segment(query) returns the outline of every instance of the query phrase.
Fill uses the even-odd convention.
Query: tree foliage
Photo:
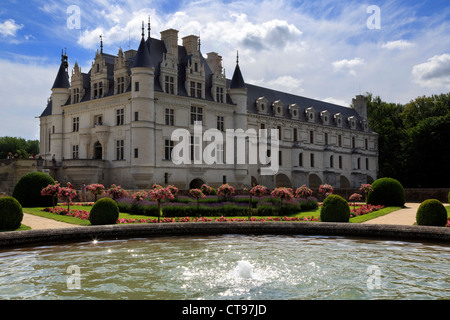
[[[16,152],[19,158],[28,158],[32,154],[37,155],[39,152],[39,140],[26,140],[22,138],[12,137],[4,136],[6,137],[0,137],[0,159],[6,159],[9,152],[10,152],[14,155]]]
[[[379,96],[375,97],[371,94],[367,94],[368,102],[368,118],[370,127],[379,134],[378,148],[379,152],[379,177],[390,177],[401,181],[405,187],[448,187],[448,182],[444,177],[450,177],[450,152],[448,147],[450,139],[450,93],[444,94],[418,97],[405,105],[384,102]]]

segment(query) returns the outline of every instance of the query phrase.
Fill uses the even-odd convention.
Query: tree
[[[5,136],[7,137],[0,137],[0,159],[6,159],[9,152],[13,154],[17,153],[19,156],[19,158],[28,158],[31,154],[35,155],[39,153],[39,140],[26,140],[22,138],[12,137]]]

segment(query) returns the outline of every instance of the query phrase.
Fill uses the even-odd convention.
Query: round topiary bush
[[[42,189],[46,187],[50,184],[54,184],[55,182],[53,178],[49,175],[41,172],[32,172],[24,175],[16,184],[13,191],[12,196],[20,203],[22,207],[48,207],[53,205],[52,197],[47,196],[42,196],[41,193]]]
[[[439,201],[435,199],[431,199],[425,201],[420,205],[416,214],[416,221],[418,225],[427,226],[446,226],[447,222],[447,212],[443,204]]]
[[[382,205],[388,207],[403,207],[405,203],[405,192],[403,187],[399,181],[395,179],[391,178],[380,178],[372,184],[373,191],[369,192],[367,200],[368,204],[375,205]]]
[[[325,199],[322,205],[320,213],[320,218],[322,222],[348,222],[350,218],[350,208],[347,201],[339,195],[328,195]]]
[[[90,212],[89,219],[92,225],[101,225],[116,224],[117,220],[119,216],[119,210],[118,206],[116,202],[110,198],[102,198],[95,202],[93,207]]]
[[[23,217],[22,207],[16,199],[12,197],[5,197],[0,199],[0,230],[14,230],[20,228]]]

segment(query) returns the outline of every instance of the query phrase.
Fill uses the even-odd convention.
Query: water
[[[40,246],[0,251],[0,299],[55,299],[76,300],[80,299],[195,300],[233,300],[348,299],[450,299],[450,245],[389,241],[361,240],[339,237],[305,236],[253,236],[225,235],[206,237],[172,237],[107,241],[98,241],[52,246]]]

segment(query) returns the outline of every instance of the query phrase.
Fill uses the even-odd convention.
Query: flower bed
[[[365,204],[360,206],[361,207],[357,207],[358,205],[354,203],[350,205],[353,206],[353,209],[351,209],[350,218],[357,217],[355,216],[360,216],[376,211],[380,210],[384,208],[384,206],[380,205],[375,206],[373,205],[369,205]]]

